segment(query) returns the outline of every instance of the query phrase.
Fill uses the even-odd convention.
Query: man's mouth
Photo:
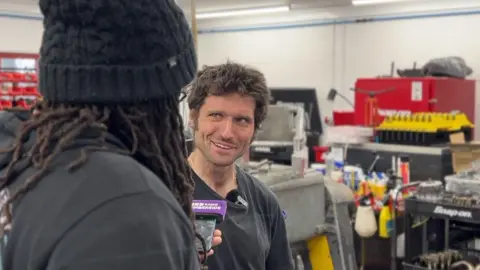
[[[212,144],[217,147],[221,149],[227,150],[231,150],[235,148],[224,144],[218,143],[216,143],[212,141]]]

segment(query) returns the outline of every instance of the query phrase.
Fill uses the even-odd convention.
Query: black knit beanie
[[[44,30],[39,63],[39,89],[45,100],[61,103],[70,103],[125,104],[163,98],[168,95],[179,96],[181,89],[193,79],[197,66],[192,35],[185,17],[183,13],[173,0],[40,0],[40,8],[44,16]]]

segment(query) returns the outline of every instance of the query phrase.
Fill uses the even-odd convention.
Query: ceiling
[[[241,9],[258,7],[267,6],[271,6],[290,5],[294,9],[318,8],[332,6],[350,5],[352,0],[254,0],[256,1],[248,0],[196,0],[196,9],[201,12],[204,11],[213,11],[224,10]],[[187,10],[190,9],[191,4],[191,0],[177,0],[176,2],[183,8]],[[29,0],[22,0],[27,1]]]
[[[222,10],[242,9],[266,6],[291,5],[291,9],[303,9],[336,6],[350,5],[351,0],[254,0],[256,1],[248,0],[196,0],[196,6],[197,12],[207,12]],[[0,0],[0,6],[10,7],[16,10],[30,10],[32,11],[37,10],[38,0]],[[191,0],[175,0],[184,10],[190,10],[191,4]]]
[[[39,0],[0,0],[0,4],[12,4],[25,6],[28,5],[32,6],[33,5],[38,5]]]

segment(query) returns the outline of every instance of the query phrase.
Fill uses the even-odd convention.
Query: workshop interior
[[[464,0],[451,1],[441,0],[290,0],[228,1],[182,0],[177,2],[189,17],[197,48],[199,66],[222,63],[231,60],[256,67],[265,74],[271,93],[268,115],[247,152],[236,164],[264,183],[276,194],[283,211],[296,270],[358,270],[411,269],[480,270],[480,132],[476,129],[480,123],[479,99],[477,94],[480,65],[480,41],[471,30],[480,27],[480,1]],[[39,79],[36,72],[42,29],[42,19],[35,2],[23,0],[0,0],[0,97],[0,110],[29,109],[41,96],[37,89]],[[189,151],[193,148],[192,130],[185,130]],[[188,108],[184,101],[181,106],[184,123],[188,123]],[[217,212],[218,220],[226,214]]]

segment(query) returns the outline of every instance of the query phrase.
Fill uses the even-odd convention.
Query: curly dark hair
[[[187,159],[187,155],[182,117],[179,111],[179,99],[175,97],[169,97],[164,99],[139,104],[123,105],[78,105],[56,104],[46,101],[42,101],[35,105],[33,109],[41,113],[31,115],[29,120],[24,122],[18,134],[12,147],[1,152],[11,154],[12,158],[0,180],[0,190],[10,185],[17,175],[14,171],[15,165],[25,157],[38,172],[31,176],[19,190],[12,194],[5,204],[4,212],[9,224],[11,220],[11,203],[19,200],[37,184],[49,172],[52,160],[74,143],[76,139],[88,130],[95,130],[97,135],[90,145],[83,148],[80,157],[69,165],[69,170],[74,170],[82,166],[87,160],[89,152],[104,148],[107,134],[112,134],[123,141],[129,148],[127,152],[157,175],[171,191],[182,207],[185,212],[193,222],[192,202],[194,183]],[[25,154],[24,143],[34,131],[36,135],[33,145]],[[202,241],[204,248],[206,243],[196,234]]]
[[[268,106],[270,99],[270,94],[264,74],[255,68],[229,61],[227,63],[213,66],[205,66],[197,73],[196,77],[189,85],[186,89],[188,94],[187,101],[190,110],[198,111],[208,96],[213,95],[219,96],[228,94],[237,93],[241,95],[250,96],[254,98],[256,104],[254,116],[255,129],[257,130],[266,117],[268,110]]]

